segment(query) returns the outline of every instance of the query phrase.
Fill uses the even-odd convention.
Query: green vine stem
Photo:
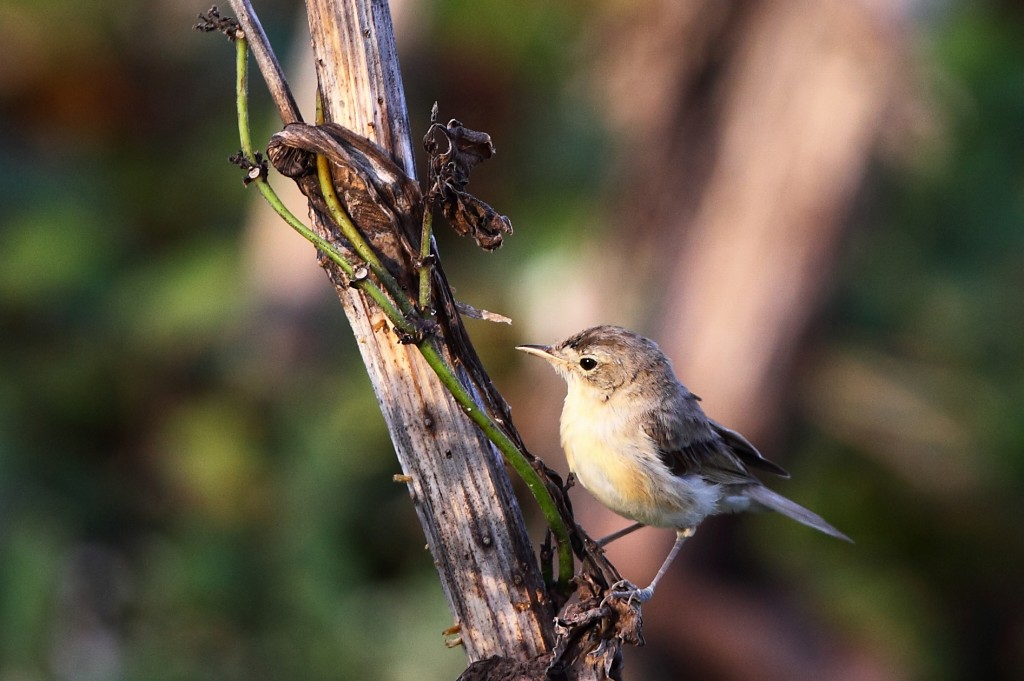
[[[424,210],[422,225],[418,267],[419,282],[418,305],[422,314],[429,314],[431,298],[431,248],[433,212],[428,200]]]
[[[343,209],[334,191],[327,162],[323,156],[318,156],[318,168],[322,189],[331,215],[354,248],[398,302],[400,310],[388,295],[369,278],[357,275],[357,268],[332,244],[301,222],[283,203],[262,174],[254,180],[258,190],[271,207],[297,232],[339,266],[351,282],[369,295],[399,332],[417,340],[415,344],[427,363],[463,410],[503,455],[506,461],[525,482],[557,540],[559,563],[558,588],[564,593],[569,593],[569,583],[574,573],[574,561],[568,528],[543,480],[524,453],[484,409],[478,405],[447,362],[432,336],[422,336],[409,316],[417,313],[397,282],[385,269]],[[236,39],[236,103],[240,142],[244,156],[251,162],[256,162],[249,124],[247,71],[248,61],[248,42],[243,36]],[[427,308],[430,295],[429,268],[421,262],[419,300],[421,310]],[[425,215],[420,256],[430,256],[430,223]]]
[[[356,267],[351,263],[330,243],[308,227],[287,208],[262,174],[254,180],[258,190],[275,212],[300,235],[319,249],[330,259],[338,265],[354,285],[365,291],[382,309],[395,326],[402,332],[411,336],[417,331],[404,315],[396,309],[390,298],[375,284],[367,278],[357,276]],[[255,162],[255,153],[252,145],[248,109],[248,41],[242,36],[235,40],[236,48],[236,103],[240,142],[244,157],[251,162]]]
[[[336,193],[330,168],[330,163],[326,156],[318,153],[317,158],[318,178],[322,195],[331,217],[356,252],[383,285],[406,315],[414,314],[415,310],[408,294],[385,267],[343,207]],[[318,125],[323,123],[322,101],[318,91],[316,119]]]

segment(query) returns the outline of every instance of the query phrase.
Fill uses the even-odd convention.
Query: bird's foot
[[[647,603],[653,596],[654,590],[653,586],[641,589],[636,586],[627,580],[621,580],[611,586],[603,601],[605,604],[609,599],[618,598],[627,598],[627,605],[631,605],[634,601],[640,604]]]

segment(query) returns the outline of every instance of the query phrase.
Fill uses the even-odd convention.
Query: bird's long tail
[[[851,539],[813,512],[762,485],[752,485],[745,490],[745,494],[754,502],[768,509],[779,513],[810,527],[832,536],[852,543]]]

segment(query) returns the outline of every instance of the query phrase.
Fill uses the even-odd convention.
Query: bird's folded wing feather
[[[679,476],[698,474],[710,481],[722,484],[740,484],[756,480],[747,467],[785,477],[790,477],[785,469],[764,458],[756,448],[742,435],[707,417],[691,393],[681,391],[672,398],[658,405],[642,422],[644,431],[654,442],[665,465]]]
[[[722,439],[738,456],[748,466],[786,478],[790,477],[789,473],[782,467],[764,458],[758,450],[741,434],[726,427],[712,419],[708,419],[713,429]]]
[[[642,428],[655,444],[662,462],[677,476],[698,475],[711,482],[722,484],[744,484],[756,481],[748,472],[743,460],[712,426],[696,405],[684,404],[681,399],[679,405],[663,404],[643,420]]]

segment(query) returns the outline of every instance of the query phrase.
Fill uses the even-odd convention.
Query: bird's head
[[[584,330],[555,345],[520,345],[515,349],[540,357],[546,361],[565,379],[569,386],[583,388],[589,386],[607,396],[623,386],[630,386],[642,375],[671,371],[667,358],[653,341],[620,327],[614,326],[598,326]]]

